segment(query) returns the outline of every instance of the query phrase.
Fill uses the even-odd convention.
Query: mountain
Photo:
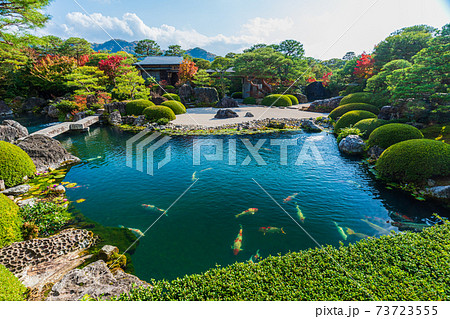
[[[186,51],[186,55],[187,54],[194,58],[201,58],[206,60],[213,61],[216,56],[216,55],[198,47],[192,49],[190,49]]]

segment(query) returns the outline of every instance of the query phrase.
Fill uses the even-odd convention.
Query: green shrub
[[[449,123],[432,125],[421,130],[425,138],[433,139],[446,142],[446,143],[450,143],[450,121]]]
[[[393,145],[402,141],[413,139],[419,139],[423,138],[423,134],[416,128],[410,125],[395,123],[387,124],[375,129],[369,136],[368,145],[372,146],[376,145],[384,149],[388,148],[389,146]]]
[[[384,151],[376,163],[376,168],[382,177],[392,180],[408,182],[417,182],[424,181],[429,178],[441,176],[450,176],[450,145],[439,141],[424,139],[414,139],[400,142],[391,146]]]
[[[298,105],[299,103],[298,99],[293,95],[287,94],[288,95],[284,95],[287,96],[291,101],[293,106],[294,105]]]
[[[166,101],[161,104],[164,106],[166,106],[170,108],[175,114],[176,115],[186,113],[186,109],[184,105],[180,102],[171,100],[172,101]]]
[[[66,100],[64,100],[54,104],[60,113],[65,114],[70,113],[77,110],[78,108],[77,104],[75,102]]]
[[[4,141],[0,141],[0,180],[4,180],[5,184],[7,188],[16,186],[22,183],[25,176],[30,177],[36,173],[36,168],[34,164],[28,154],[21,149],[19,147]]]
[[[340,132],[341,129],[352,126],[361,120],[371,118],[377,118],[377,116],[371,112],[358,110],[354,110],[346,113],[342,116],[340,118],[335,125],[334,131],[336,134]]]
[[[176,117],[174,113],[170,108],[166,106],[159,105],[157,106],[151,106],[145,109],[143,113],[149,121],[155,122],[163,118],[169,119],[171,121],[176,119]]]
[[[46,236],[53,235],[69,222],[71,218],[71,216],[67,208],[60,204],[56,204],[51,202],[39,202],[32,206],[28,205],[23,208],[21,214],[24,222],[28,223],[30,225],[36,225],[39,231],[39,236]]]
[[[279,94],[273,94],[266,96],[262,101],[262,105],[269,106],[292,106],[292,102],[290,98],[285,95]]]
[[[151,106],[155,106],[155,105],[152,101],[141,99],[143,100],[135,100],[127,103],[126,107],[126,111],[128,115],[134,115],[138,116],[143,114],[143,112],[146,108]]]
[[[363,139],[368,139],[371,133],[377,128],[381,126],[389,123],[388,121],[379,119],[375,119],[369,118],[371,119],[365,119],[358,122],[354,125],[354,128],[358,128],[362,133],[361,135]]]
[[[174,100],[180,102],[181,102],[181,101],[180,97],[176,94],[172,93],[167,93],[161,96],[164,97],[168,99],[170,102],[170,100]]]
[[[356,93],[353,93],[346,96],[341,100],[339,105],[343,105],[353,103],[360,103],[373,104],[373,95],[372,93],[364,92],[360,92]]]
[[[95,115],[95,111],[91,110],[89,110],[85,112],[87,116],[91,116]]]
[[[231,97],[235,99],[242,99],[243,95],[243,93],[241,92],[234,92],[232,95],[231,93]]]
[[[22,240],[21,231],[22,221],[20,215],[19,207],[12,201],[7,197],[0,192],[0,248],[1,248],[14,242]]]
[[[379,108],[373,105],[364,103],[350,103],[352,104],[348,104],[342,105],[334,109],[328,116],[334,120],[335,120],[344,114],[350,111],[357,110],[367,111],[376,114],[380,113],[379,112]]]
[[[175,87],[171,85],[166,85],[164,88],[165,90],[169,92],[173,92],[175,89]]]
[[[297,252],[289,253],[283,256],[271,256],[257,263],[236,263],[230,266],[211,269],[202,274],[187,275],[169,282],[164,280],[152,283],[152,287],[135,289],[112,299],[119,300],[184,300],[241,300],[254,301],[271,300],[322,301],[339,300],[449,300],[448,279],[438,280],[431,274],[438,274],[439,278],[449,278],[450,272],[448,265],[450,254],[450,224],[446,224],[428,228],[419,233],[405,232],[377,238],[364,239],[354,244],[337,248],[329,246]]]
[[[19,280],[14,274],[9,271],[5,266],[0,264],[0,301],[25,301],[25,293],[27,289]]]
[[[156,124],[161,125],[166,125],[171,121],[167,118],[161,118],[157,120],[156,123]]]
[[[337,137],[337,143],[339,144],[341,140],[350,135],[353,135],[362,136],[362,135],[361,131],[357,128],[353,127],[348,127],[350,128],[345,128],[341,129]]]
[[[257,104],[257,102],[255,98],[253,97],[248,97],[243,100],[243,104],[249,105],[253,105]]]

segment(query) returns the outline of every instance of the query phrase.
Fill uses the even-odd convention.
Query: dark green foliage
[[[285,95],[279,94],[272,94],[267,96],[262,100],[262,104],[266,106],[292,106],[292,102],[290,98]]]
[[[365,88],[363,84],[355,85],[350,84],[346,86],[344,90],[340,91],[339,94],[341,96],[345,96],[356,93],[361,92],[363,92],[364,88]],[[334,81],[333,80],[331,84],[333,84]]]
[[[284,96],[287,96],[291,101],[293,106],[294,105],[298,105],[299,103],[298,99],[295,96],[288,94],[286,95]]]
[[[256,264],[246,263],[238,263],[222,268],[214,268],[202,274],[189,275],[172,281],[155,281],[152,288],[139,288],[113,299],[122,300],[257,300],[310,300],[441,300],[450,300],[448,288],[450,281],[450,270],[448,266],[450,255],[450,224],[440,226],[430,227],[419,233],[408,232],[376,238],[365,239],[338,249],[328,246],[321,249],[312,249],[292,253],[279,257],[269,257]]]
[[[335,120],[340,117],[344,114],[350,111],[356,110],[360,110],[367,111],[376,114],[380,113],[379,112],[379,108],[373,105],[364,103],[352,103],[348,104],[342,105],[334,109],[328,116],[334,120]]]
[[[384,149],[388,148],[389,146],[393,145],[402,141],[414,139],[423,139],[423,134],[418,129],[410,125],[395,123],[391,123],[377,128],[370,134],[368,142],[369,146],[373,146],[376,145]]]
[[[379,105],[379,103],[377,103],[377,96],[371,93],[365,92],[359,92],[357,93],[353,93],[346,96],[341,100],[340,105],[340,106],[353,103],[362,103],[375,105]]]
[[[161,118],[157,120],[156,123],[156,124],[161,125],[166,125],[171,121],[167,118]]]
[[[381,126],[389,123],[388,121],[379,119],[374,119],[370,118],[372,119],[365,119],[360,121],[356,123],[353,127],[358,129],[361,131],[362,135],[361,135],[363,139],[368,139],[371,133],[377,128]]]
[[[19,279],[4,266],[0,264],[0,301],[25,301],[25,293],[27,289],[19,280]]]
[[[62,204],[57,204],[50,202],[39,202],[32,206],[25,206],[22,210],[22,215],[23,221],[31,225],[36,225],[39,231],[39,236],[49,236],[54,234],[67,224],[71,218],[71,216],[66,207]]]
[[[55,104],[56,108],[59,110],[60,114],[66,115],[64,114],[70,113],[74,111],[78,108],[75,102],[67,100],[63,100]]]
[[[36,170],[35,166],[28,154],[18,147],[10,143],[0,141],[0,180],[4,180],[5,184],[7,188],[16,186],[22,183],[25,176],[30,177],[35,174]]]
[[[341,129],[336,139],[337,143],[339,144],[341,140],[350,135],[355,135],[362,136],[361,130],[355,127],[347,127],[349,128],[345,128]]]
[[[163,95],[162,96],[166,98],[170,101],[170,100],[174,100],[180,102],[181,102],[181,101],[180,97],[176,94],[172,93],[167,93]]]
[[[408,182],[422,182],[429,178],[436,177],[443,177],[450,176],[450,145],[439,141],[424,139],[412,139],[395,144],[386,149],[376,163],[376,168],[381,176],[390,180]]]
[[[235,99],[242,99],[243,95],[242,96],[242,92],[233,92],[235,93],[231,94],[231,97]]]
[[[4,195],[0,193],[0,248],[1,248],[14,242],[22,240],[21,232],[22,220],[20,214],[19,207],[12,201]]]
[[[255,105],[256,103],[256,99],[253,97],[248,97],[243,100],[243,104]]]
[[[182,114],[186,113],[186,109],[184,105],[180,102],[172,100],[168,101],[166,101],[161,104],[164,106],[166,106],[170,108],[175,114],[175,115]]]
[[[450,123],[446,123],[444,124],[438,124],[427,127],[421,130],[425,138],[438,140],[443,142],[450,143]]]
[[[145,109],[143,113],[149,121],[151,121],[155,122],[163,118],[168,119],[171,121],[176,119],[176,117],[174,113],[169,107],[159,105],[157,106],[151,106]]]
[[[334,130],[335,134],[339,133],[341,129],[346,128],[352,126],[361,120],[371,118],[377,118],[377,116],[371,112],[359,110],[355,110],[346,113],[339,119],[335,125]]]
[[[128,115],[134,115],[139,116],[137,115],[142,115],[144,110],[148,107],[156,105],[152,102],[148,100],[136,100],[134,101],[128,102],[126,106],[126,111]]]

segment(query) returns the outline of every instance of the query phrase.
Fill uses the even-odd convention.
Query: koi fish
[[[267,233],[279,233],[286,234],[283,229],[284,228],[270,227],[260,227],[259,230],[261,232],[263,232],[264,236]]]
[[[283,200],[283,203],[286,203],[293,200],[298,194],[299,193],[294,193],[294,194],[289,196]]]
[[[366,223],[371,227],[381,233],[387,234],[391,233],[388,230],[377,225],[370,222],[366,219],[362,219],[360,220]]]
[[[196,176],[196,173],[198,172],[195,171],[192,176],[192,181],[194,181],[198,179]]]
[[[150,210],[154,210],[164,213],[167,217],[167,213],[166,210],[159,208],[153,205],[142,204],[142,207],[152,209]]]
[[[234,216],[237,218],[241,216],[248,215],[254,215],[258,210],[258,208],[250,208]]]
[[[200,173],[203,172],[214,169],[212,168],[207,168],[202,170],[201,169]]]
[[[370,236],[361,233],[357,233],[355,232],[351,229],[347,227],[346,228],[346,233],[349,235],[353,235],[357,237],[363,239],[363,238],[367,238]]]
[[[256,263],[259,258],[261,258],[261,256],[259,254],[259,248],[256,253],[250,257],[251,258],[247,261],[250,263]]]
[[[261,148],[262,150],[271,151],[273,151],[271,149],[267,148]]]
[[[133,228],[124,227],[123,225],[119,225],[119,228],[126,228],[132,232],[138,237],[142,237],[146,235],[141,231],[141,230]]]
[[[405,222],[391,222],[391,225],[396,227],[409,229],[418,230],[423,230],[424,228],[431,227],[430,225],[424,224],[415,223]]]
[[[411,218],[405,215],[403,215],[397,212],[392,211],[391,214],[397,217],[410,222],[414,222],[415,221]]]
[[[335,221],[334,223],[337,228],[339,233],[344,240],[347,240],[347,236],[348,237],[346,233],[344,232],[343,228],[339,226]]]
[[[299,219],[303,224],[305,219],[305,218],[301,210],[298,205],[296,205],[297,215]]]
[[[232,246],[231,245],[231,249],[233,249],[233,254],[236,255],[242,250],[242,244],[243,232],[242,225],[240,225],[240,230]]]
[[[358,183],[352,180],[346,180],[346,184],[347,183],[351,185],[353,185],[358,188],[362,188],[362,186]]]
[[[102,157],[103,156],[98,156],[94,158],[91,158],[84,161],[86,162],[90,162],[94,161],[98,159],[101,159]]]

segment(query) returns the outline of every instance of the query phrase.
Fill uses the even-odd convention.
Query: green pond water
[[[395,215],[404,215],[416,223],[433,224],[432,213],[446,214],[443,208],[430,202],[420,202],[402,192],[386,189],[371,178],[359,160],[340,156],[334,137],[326,133],[312,134],[302,132],[245,136],[213,136],[224,140],[224,160],[208,161],[202,155],[200,165],[193,165],[193,141],[208,137],[173,137],[165,146],[171,147],[171,162],[156,170],[152,176],[126,165],[126,141],[134,135],[111,127],[93,127],[89,133],[68,134],[57,137],[69,151],[84,161],[70,170],[65,180],[78,186],[67,190],[69,200],[86,199],[83,203],[73,203],[85,216],[105,226],[122,226],[138,229],[145,233],[132,257],[136,275],[145,280],[156,279],[172,279],[189,274],[202,272],[212,267],[246,261],[258,250],[262,258],[272,255],[283,254],[328,244],[338,246],[340,240],[346,244],[359,240],[359,236],[349,235],[345,241],[335,222],[345,231],[347,226],[356,233],[379,237],[384,231],[397,230],[390,222],[406,220]],[[261,137],[267,140],[259,153],[267,165],[260,165],[253,159],[246,165],[241,165],[250,154],[241,139],[246,137],[254,146]],[[288,147],[287,165],[280,165],[280,147],[269,144],[269,138],[277,139],[284,138],[294,140],[297,145]],[[301,165],[294,165],[305,142],[315,144],[324,162],[318,162],[309,149],[310,160],[306,159]],[[240,230],[240,224],[243,230],[242,250],[235,256],[231,247]],[[286,233],[264,234],[259,231],[260,227],[279,227]],[[236,165],[229,165],[229,148],[236,142]],[[163,159],[166,151],[164,147],[155,152],[155,164]],[[249,208],[259,208],[255,215],[235,216]],[[141,205],[154,205],[164,210],[170,208],[166,215]],[[202,147],[202,154],[212,154],[216,149],[211,146]],[[294,200],[283,203],[284,198],[298,192]],[[302,223],[297,214],[297,204],[305,217]],[[193,183],[193,173],[198,180]],[[376,225],[369,225],[364,219]]]

